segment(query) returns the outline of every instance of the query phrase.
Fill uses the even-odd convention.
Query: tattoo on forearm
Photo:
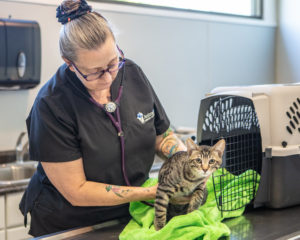
[[[131,191],[130,189],[121,189],[121,187],[119,186],[107,185],[105,188],[107,192],[113,191],[112,192],[119,197],[124,198],[124,194],[125,195]]]
[[[170,157],[179,150],[177,150],[178,148],[178,144],[177,139],[171,138],[167,139],[165,139],[162,144],[161,147],[161,151],[163,154],[164,155],[169,158]]]
[[[170,158],[172,155],[179,151],[186,151],[186,147],[182,142],[173,132],[170,128],[163,134],[163,139],[159,149],[159,156],[162,157]]]

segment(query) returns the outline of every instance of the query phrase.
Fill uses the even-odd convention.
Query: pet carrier
[[[272,85],[263,85],[239,87],[224,87],[216,88],[201,101],[199,113],[197,132],[197,144],[213,145],[223,137],[226,141],[226,152],[223,156],[223,163],[222,174],[214,174],[213,179],[217,203],[220,211],[232,211],[245,206],[243,199],[254,199],[253,203],[254,207],[265,206],[273,208],[281,208],[300,204],[300,84],[281,85],[276,84]],[[239,182],[229,186],[232,176],[251,179],[246,185],[238,186]],[[256,179],[260,176],[260,182],[258,187]],[[237,205],[236,197],[242,199]]]

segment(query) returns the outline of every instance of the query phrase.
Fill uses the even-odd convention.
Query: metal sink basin
[[[19,163],[12,163],[0,165],[0,188],[1,186],[20,185],[24,185],[29,183],[30,179],[33,175],[36,170],[38,162],[32,161],[25,161],[27,162]]]

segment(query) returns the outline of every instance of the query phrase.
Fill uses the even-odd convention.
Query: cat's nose
[[[207,167],[207,169],[203,168],[204,173],[206,173],[208,169]]]

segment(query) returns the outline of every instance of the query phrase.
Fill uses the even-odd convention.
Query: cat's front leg
[[[192,212],[192,211],[196,210],[202,205],[205,203],[207,195],[207,191],[205,187],[205,185],[199,185],[195,190],[191,198],[187,212],[188,213]]]
[[[170,199],[172,196],[174,192],[174,190],[167,187],[168,188],[159,185],[157,189],[156,197],[154,206],[155,208],[155,213],[154,224],[155,228],[157,231],[164,227],[166,224],[167,216],[167,212]]]

